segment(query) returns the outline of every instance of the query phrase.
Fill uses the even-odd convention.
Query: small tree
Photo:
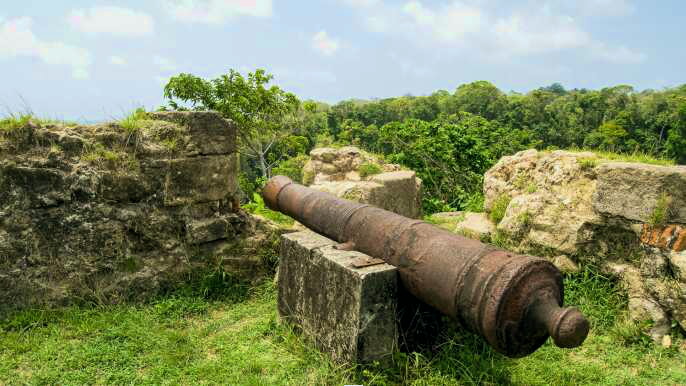
[[[239,136],[241,143],[241,153],[256,160],[263,177],[271,178],[271,169],[278,161],[269,162],[267,154],[285,133],[284,117],[298,110],[299,101],[295,95],[284,91],[277,86],[266,87],[273,77],[262,69],[249,73],[246,78],[232,68],[229,73],[209,81],[190,74],[183,73],[171,78],[164,89],[164,95],[173,109],[183,109],[176,100],[190,104],[193,109],[215,111],[237,123]]]

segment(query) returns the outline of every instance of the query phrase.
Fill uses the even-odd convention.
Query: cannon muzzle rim
[[[285,176],[279,175],[270,178],[262,190],[262,196],[264,201],[268,208],[276,211],[280,211],[278,203],[278,197],[280,192],[287,186],[293,183],[291,179]]]

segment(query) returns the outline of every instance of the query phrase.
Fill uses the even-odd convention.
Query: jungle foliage
[[[303,172],[297,170],[304,162],[304,156],[315,146],[355,145],[416,171],[423,180],[425,189],[424,208],[426,212],[470,208],[480,201],[483,173],[502,157],[527,148],[548,149],[585,149],[671,160],[681,164],[686,163],[686,85],[668,89],[636,91],[632,86],[622,85],[595,90],[581,89],[568,90],[558,83],[522,94],[514,92],[504,93],[486,80],[460,85],[454,92],[439,90],[427,96],[408,96],[370,100],[350,99],[332,105],[314,101],[301,102],[276,86],[264,87],[274,79],[262,69],[248,75],[247,79],[232,69],[228,74],[209,82],[189,74],[174,76],[164,90],[172,108],[181,108],[176,100],[190,103],[192,108],[208,108],[217,110],[249,128],[242,137],[244,158],[242,162],[243,184],[247,199],[276,170],[300,181]]]

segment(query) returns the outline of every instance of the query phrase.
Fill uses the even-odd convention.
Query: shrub
[[[290,178],[294,181],[298,183],[304,183],[303,167],[310,158],[306,155],[303,154],[287,159],[281,162],[278,166],[272,169],[272,175],[284,175]]]

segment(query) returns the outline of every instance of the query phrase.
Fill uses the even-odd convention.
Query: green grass
[[[294,220],[290,217],[277,211],[273,211],[266,207],[265,203],[261,196],[257,193],[253,194],[253,199],[250,203],[243,205],[243,209],[252,214],[258,215],[274,222],[281,225],[289,225],[289,226],[294,224]]]
[[[559,349],[548,343],[532,355],[521,359],[509,359],[495,352],[475,335],[452,328],[444,332],[432,352],[396,354],[389,368],[372,365],[354,367],[335,365],[286,326],[277,323],[275,290],[271,281],[252,289],[237,288],[238,297],[227,289],[216,296],[202,296],[199,291],[182,291],[143,305],[123,305],[91,308],[74,307],[56,311],[25,311],[0,322],[0,384],[242,384],[251,385],[278,384],[307,385],[312,384],[419,385],[470,384],[572,385],[581,384],[686,384],[686,348],[677,348],[684,340],[678,339],[670,350],[646,344],[644,340],[617,339],[615,330],[627,300],[609,279],[588,270],[565,279],[567,303],[576,305],[592,320],[591,334],[582,347],[570,350]],[[623,332],[630,338],[634,331]]]
[[[598,159],[596,158],[582,158],[577,160],[580,166],[581,170],[585,171],[589,171],[594,169],[599,163]]]
[[[144,108],[137,108],[123,119],[119,121],[119,125],[123,128],[129,137],[137,135],[149,120],[148,115]]]
[[[364,178],[370,176],[382,173],[382,168],[378,165],[374,163],[364,163],[359,166],[358,170],[360,177]]]
[[[121,151],[116,151],[105,148],[102,144],[96,144],[91,146],[88,146],[80,157],[81,161],[103,168],[107,168],[113,170],[136,171],[140,166],[137,160],[125,152]]]
[[[654,208],[648,220],[649,225],[653,227],[664,225],[670,215],[670,210],[672,199],[669,195],[663,192],[658,199]]]
[[[618,153],[593,149],[577,149],[573,148],[568,150],[572,152],[591,152],[596,154],[597,158],[595,159],[582,159],[582,169],[584,168],[584,164],[587,168],[592,168],[603,162],[614,161],[623,162],[642,163],[663,166],[672,166],[676,164],[673,159],[656,157],[656,156],[641,152],[627,153]]]
[[[511,196],[504,194],[497,198],[494,202],[488,215],[489,219],[495,224],[499,224],[504,217],[506,213],[507,208],[511,200]]]

